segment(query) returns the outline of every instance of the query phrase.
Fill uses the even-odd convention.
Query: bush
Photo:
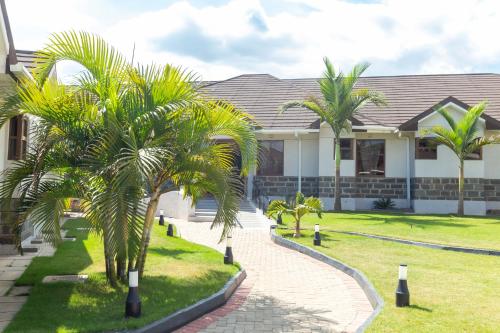
[[[376,209],[391,209],[395,207],[395,203],[389,198],[381,198],[373,202],[373,208]]]

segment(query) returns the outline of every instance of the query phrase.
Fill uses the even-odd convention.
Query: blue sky
[[[479,72],[500,72],[500,43],[496,39],[496,32],[500,31],[500,3],[495,0],[420,0],[230,0],[150,0],[146,1],[132,0],[6,0],[16,47],[22,49],[34,49],[42,47],[51,33],[70,29],[85,30],[100,34],[129,58],[135,45],[135,59],[144,63],[171,63],[183,66],[201,75],[203,79],[223,79],[244,73],[269,73],[283,78],[320,76],[322,70],[322,58],[328,55],[338,67],[347,69],[357,62],[366,61],[372,63],[367,75],[380,75]],[[61,72],[70,73],[75,67],[67,64],[61,66]]]

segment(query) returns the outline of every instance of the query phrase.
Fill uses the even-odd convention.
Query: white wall
[[[334,144],[334,136],[332,131],[329,125],[323,124],[320,129],[319,138],[319,170],[318,172],[319,176],[335,176]],[[355,175],[355,159],[351,160],[341,160],[341,164],[340,168],[341,172],[341,176],[351,177]],[[341,136],[344,138],[354,138],[354,133],[345,133]]]
[[[437,160],[427,160],[415,159],[415,177],[457,177],[459,172],[458,168],[459,164],[458,159],[450,149],[442,145],[438,145]],[[483,151],[483,160],[469,160],[465,161],[465,168],[464,173],[466,178],[490,178],[487,174],[496,175],[497,171],[500,176],[500,171],[493,170],[485,172],[486,169],[490,169],[491,161],[500,156],[498,148],[485,147]],[[425,134],[422,132],[434,126],[442,126],[449,129],[449,125],[439,113],[434,113],[419,121],[418,127],[417,138]],[[446,109],[455,121],[459,121],[465,114],[464,110],[457,106],[449,104]],[[478,136],[483,136],[486,132],[484,119],[479,122]]]
[[[418,128],[419,134],[423,134],[422,132],[435,126],[442,126],[449,129],[449,126],[445,119],[439,114],[439,113],[435,112],[422,119],[418,123]],[[445,108],[446,110],[451,116],[455,121],[459,121],[464,115],[467,111],[458,106],[452,104],[448,104]],[[484,136],[484,128],[485,123],[483,119],[480,119],[480,126],[478,129],[478,136]]]
[[[493,144],[495,145],[490,145],[483,147],[484,174],[484,178],[491,179],[500,179],[500,144]],[[487,136],[496,135],[500,135],[500,131],[487,131],[486,134]]]
[[[170,217],[187,220],[189,216],[193,216],[195,211],[192,201],[190,197],[183,198],[183,194],[179,191],[173,191],[161,195],[159,201],[156,213],[156,216],[159,216],[160,210],[164,210],[165,217]]]
[[[301,153],[302,157],[301,162],[301,173],[302,177],[318,177],[319,152],[318,135],[316,132],[311,134],[300,134],[301,142]],[[256,138],[259,140],[284,140],[284,176],[298,176],[298,138],[291,134],[263,134],[259,133]]]

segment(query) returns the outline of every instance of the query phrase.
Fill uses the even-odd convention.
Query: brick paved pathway
[[[240,262],[245,269],[248,276],[226,305],[208,314],[177,331],[178,333],[201,332],[354,332],[372,312],[372,307],[361,289],[351,277],[329,266],[307,256],[274,244],[270,239],[268,228],[264,229],[237,229],[233,234],[233,252],[236,261]],[[223,252],[225,245],[217,243],[220,230],[209,230],[210,223],[178,221],[174,221],[179,229],[182,237],[191,241],[213,247]]]

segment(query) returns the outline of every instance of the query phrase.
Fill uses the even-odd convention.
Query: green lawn
[[[466,218],[462,219],[431,216],[427,217],[419,216],[414,217],[365,213],[333,214],[327,213],[321,222],[322,226],[322,246],[316,249],[347,264],[360,270],[368,277],[385,301],[384,309],[369,327],[368,332],[500,332],[500,315],[497,296],[500,290],[500,257],[477,255],[430,249],[362,237],[329,232],[324,230],[342,229],[422,240],[456,242],[460,245],[468,241],[467,245],[492,247],[493,232],[498,229],[499,220]],[[394,304],[398,267],[399,263],[407,263],[409,267],[409,276],[408,280],[412,306],[408,308],[396,308]],[[312,215],[305,218],[303,237],[297,240],[300,243],[312,247],[312,226],[317,220]],[[417,237],[413,237],[412,231],[404,231],[410,221],[418,221]],[[293,233],[291,222],[285,229],[279,229],[279,233],[286,237],[291,237]],[[463,227],[454,227],[443,222],[461,224]],[[482,241],[480,246],[474,243],[476,239]],[[446,230],[450,230],[450,237],[446,237]],[[460,241],[462,233],[464,242]]]
[[[120,287],[115,290],[105,283],[103,252],[99,237],[86,231],[80,231],[75,228],[85,226],[85,220],[69,220],[64,226],[69,229],[68,234],[78,237],[76,242],[65,242],[60,245],[54,257],[36,257],[17,283],[19,285],[34,285],[29,299],[5,332],[91,332],[114,331],[140,327],[189,305],[218,291],[238,270],[237,265],[223,265],[223,256],[215,250],[188,242],[179,238],[166,238],[166,227],[155,226],[144,277],[140,285],[143,316],[138,319],[124,320],[124,304],[127,292],[127,287]],[[83,284],[60,283],[52,284],[40,284],[41,279],[46,275],[86,273],[90,275],[89,281]]]
[[[344,212],[342,213],[325,213],[322,219],[312,215],[306,217],[304,221],[307,225],[318,223],[329,230],[364,232],[377,235],[390,236],[399,238],[452,245],[496,249],[500,250],[500,218],[470,217],[459,218],[454,216],[436,215],[426,215],[399,214],[364,212]],[[285,221],[290,221],[289,216]]]

